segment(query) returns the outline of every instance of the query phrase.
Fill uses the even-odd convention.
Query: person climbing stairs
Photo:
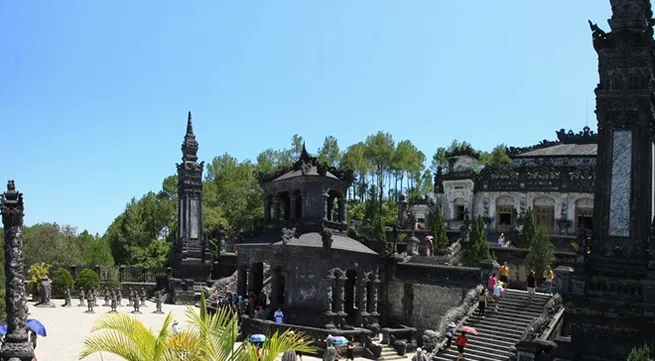
[[[464,325],[471,327],[478,331],[477,335],[467,334],[468,341],[465,348],[463,360],[480,361],[506,361],[510,354],[509,348],[517,343],[530,323],[542,313],[546,304],[552,296],[537,292],[529,304],[527,291],[507,289],[504,293],[499,303],[498,312],[494,311],[495,303],[489,302],[485,317],[479,317],[477,311],[467,318]],[[432,360],[445,361],[457,360],[457,348],[453,346],[446,350],[440,350]],[[457,337],[459,331],[454,335]]]

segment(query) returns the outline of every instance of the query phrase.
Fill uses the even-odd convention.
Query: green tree
[[[390,171],[395,148],[394,144],[395,144],[391,134],[380,131],[374,135],[368,136],[365,143],[365,148],[364,155],[373,167],[373,172],[375,176],[378,196],[378,202],[382,202],[384,192],[385,176]]]
[[[493,148],[491,152],[482,152],[480,161],[482,165],[493,166],[500,166],[512,163],[511,160],[507,153],[507,148],[505,144],[500,144]]]
[[[536,230],[535,237],[530,244],[528,256],[527,254],[525,261],[528,267],[534,271],[538,277],[542,275],[547,267],[552,267],[556,260],[555,253],[555,248],[548,232],[544,227],[538,227]]]
[[[628,356],[627,361],[652,361],[651,351],[649,347],[645,343],[645,345],[633,348]]]
[[[97,353],[104,352],[112,353],[128,361],[248,361],[252,360],[273,361],[286,351],[300,351],[306,354],[314,352],[307,341],[303,341],[302,335],[288,332],[269,335],[268,340],[261,345],[260,358],[253,344],[245,342],[235,347],[239,333],[238,328],[238,315],[222,307],[212,316],[207,311],[205,299],[201,295],[200,313],[190,307],[186,313],[189,327],[176,334],[169,333],[173,319],[172,314],[168,314],[158,334],[153,334],[152,330],[130,315],[120,314],[106,315],[97,321],[90,334],[85,340],[83,348],[79,356],[80,360]]]
[[[323,143],[322,147],[319,149],[317,158],[320,161],[332,167],[336,167],[339,163],[341,159],[341,154],[337,139],[332,136],[326,136]]]
[[[435,205],[432,209],[430,213],[430,225],[432,236],[434,237],[432,243],[432,253],[434,254],[445,251],[449,247],[450,243],[447,234],[445,225],[445,221],[443,216],[441,208],[439,205]]]
[[[55,294],[61,296],[65,294],[66,289],[72,289],[74,284],[74,280],[72,275],[67,269],[63,268],[58,268],[54,273],[52,279],[52,287],[55,292]]]
[[[357,198],[360,200],[365,200],[367,187],[367,174],[371,171],[372,167],[365,155],[366,147],[364,143],[362,142],[349,146],[344,153],[341,159],[340,168],[353,170],[357,175],[357,182],[353,188],[353,198]]]
[[[479,265],[481,261],[491,259],[486,235],[485,234],[485,225],[483,217],[479,216],[473,220],[471,230],[468,241],[464,241],[462,245],[462,251],[461,262],[466,266],[474,267]]]
[[[533,242],[536,238],[537,229],[536,228],[533,211],[530,206],[526,211],[526,212],[523,218],[523,222],[522,229],[519,235],[518,241],[516,246],[519,248],[530,248]]]

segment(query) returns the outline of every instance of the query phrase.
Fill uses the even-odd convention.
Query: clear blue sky
[[[304,136],[311,151],[318,149],[325,135],[337,136],[343,148],[379,130],[391,132],[396,140],[409,139],[428,155],[455,139],[468,140],[477,148],[488,149],[497,144],[530,145],[544,138],[553,139],[556,128],[582,129],[589,112],[589,124],[595,127],[593,89],[597,81],[596,59],[586,19],[597,21],[604,29],[610,14],[609,0],[546,1],[361,0],[193,1],[152,0],[64,1],[0,1],[0,124],[2,155],[0,182],[13,177],[26,200],[26,223],[59,222],[102,234],[131,198],[160,188],[163,178],[174,173],[189,109],[193,112],[202,160],[227,152],[241,159],[254,157],[265,148],[286,148],[294,132]]]

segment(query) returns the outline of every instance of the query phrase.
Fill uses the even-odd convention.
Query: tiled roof
[[[552,156],[593,156],[597,154],[597,144],[557,144],[549,147],[538,149],[515,155],[515,157],[529,157]]]

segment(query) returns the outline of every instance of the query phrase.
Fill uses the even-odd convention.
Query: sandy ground
[[[108,311],[109,307],[96,307],[96,314],[85,314],[86,307],[78,307],[62,308],[63,300],[53,300],[58,308],[38,308],[30,305],[30,317],[40,320],[46,327],[49,336],[39,338],[36,351],[37,358],[41,361],[55,360],[60,361],[72,361],[77,360],[85,338],[90,332],[94,322]],[[182,328],[186,327],[185,306],[163,305],[163,314],[153,314],[154,304],[148,303],[148,307],[142,309],[142,314],[134,316],[157,333],[160,328],[168,312],[172,312],[174,319],[178,321]],[[93,361],[124,361],[119,357],[112,354],[103,353],[89,356],[84,360]],[[132,309],[125,306],[119,308],[119,312],[127,313]],[[319,358],[305,356],[302,361],[317,361]],[[78,301],[73,299],[73,305],[77,305]],[[357,358],[356,361],[367,360]]]

